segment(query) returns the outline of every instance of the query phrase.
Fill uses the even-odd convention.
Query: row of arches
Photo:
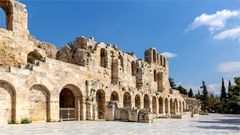
[[[128,92],[124,92],[122,99],[119,95],[117,91],[113,91],[110,95],[110,99],[105,98],[107,97],[105,91],[101,89],[96,91],[96,115],[97,119],[104,119],[106,111],[106,104],[107,100],[111,100],[120,102],[122,101],[123,107],[129,107],[127,108],[135,107],[140,109],[145,108],[150,109],[154,114],[161,113],[168,113],[175,114],[182,111],[185,107],[185,102],[171,99],[167,98],[159,97],[160,98],[154,97],[150,98],[150,96],[146,94],[142,97],[138,94],[135,95],[132,102],[132,95]],[[27,103],[28,107],[29,119],[33,121],[47,121],[51,120],[51,111],[56,111],[55,109],[51,109],[51,94],[47,87],[43,85],[39,84],[34,84],[29,90],[27,94]],[[60,119],[67,118],[70,112],[71,118],[66,120],[80,120],[84,119],[85,114],[84,109],[84,99],[83,95],[81,91],[77,86],[72,84],[68,84],[61,89],[59,93],[59,103]],[[16,91],[13,85],[6,81],[0,80],[0,105],[1,103],[0,110],[0,121],[3,121],[7,122],[16,121]],[[170,113],[168,108],[170,108]]]
[[[106,68],[108,67],[108,54],[106,49],[105,48],[101,48],[100,53],[100,66]],[[136,63],[137,62],[133,61],[131,63],[131,71],[133,76],[135,76],[137,72]],[[122,55],[119,55],[118,57],[120,68],[121,66],[122,71],[124,71],[124,59]]]
[[[158,63],[162,66],[166,67],[166,58],[163,56],[157,53],[157,52],[154,48],[152,51],[152,60],[154,63]]]

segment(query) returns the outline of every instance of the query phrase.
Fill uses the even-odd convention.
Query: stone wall
[[[72,109],[75,116],[73,120],[91,120],[106,119],[107,110],[106,105],[108,101],[117,100],[119,108],[131,107],[136,107],[143,110],[144,104],[156,116],[169,116],[175,114],[182,114],[186,108],[186,102],[182,95],[175,90],[171,90],[168,80],[168,63],[166,59],[160,56],[158,52],[153,48],[149,49],[145,55],[145,60],[138,59],[133,53],[124,52],[115,45],[111,45],[100,42],[96,42],[93,38],[79,37],[72,42],[64,46],[57,52],[55,45],[38,40],[29,34],[27,27],[27,13],[24,5],[14,0],[0,1],[0,7],[9,12],[8,15],[13,16],[9,28],[5,29],[0,28],[0,103],[3,105],[0,109],[0,117],[1,123],[13,121],[19,122],[25,118],[31,119],[33,121],[59,121],[62,117],[59,111]],[[71,102],[71,106],[60,106],[67,102]],[[63,90],[67,90],[69,94],[65,96]],[[130,113],[130,117],[134,119],[134,113]],[[144,96],[148,96],[148,100],[144,100]],[[153,49],[157,52],[153,56]]]

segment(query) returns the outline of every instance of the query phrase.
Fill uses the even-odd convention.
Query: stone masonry
[[[145,59],[141,60],[136,57],[134,53],[124,52],[115,46],[96,41],[92,38],[87,38],[82,36],[77,38],[72,42],[64,46],[59,50],[52,44],[40,41],[30,35],[28,28],[28,14],[24,5],[15,0],[0,0],[0,6],[4,11],[6,15],[6,29],[0,28],[0,123],[19,122],[23,119],[27,118],[34,122],[45,121],[76,120],[91,120],[106,119],[108,113],[107,102],[112,101],[117,102],[118,107],[123,109],[132,108],[133,112],[139,109],[147,109],[153,117],[161,117],[159,116],[169,117],[175,115],[184,115],[188,109],[188,105],[185,98],[176,90],[170,88],[168,77],[168,62],[166,58],[158,53],[155,48],[151,48],[145,51]]]

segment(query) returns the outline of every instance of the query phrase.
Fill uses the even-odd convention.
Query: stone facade
[[[26,117],[34,122],[39,121],[79,120],[91,120],[106,119],[108,113],[107,106],[107,101],[116,101],[119,108],[134,108],[141,109],[145,108],[150,110],[152,116],[158,117],[160,116],[183,115],[187,107],[186,99],[177,91],[170,88],[168,77],[168,63],[167,59],[159,54],[155,48],[145,51],[145,60],[140,60],[132,53],[124,52],[114,45],[110,45],[96,41],[92,38],[78,37],[72,42],[64,46],[58,51],[54,45],[44,42],[38,40],[29,34],[28,27],[28,19],[27,12],[24,5],[15,0],[0,0],[0,7],[6,12],[6,29],[0,28],[0,119],[0,123],[6,123],[12,121],[19,122]]]

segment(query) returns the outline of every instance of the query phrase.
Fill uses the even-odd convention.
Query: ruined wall
[[[72,42],[64,46],[58,51],[54,45],[39,40],[30,35],[27,28],[27,13],[24,5],[14,0],[7,0],[5,1],[0,1],[0,7],[4,9],[10,19],[7,19],[7,29],[0,28],[0,100],[1,105],[0,110],[0,123],[4,123],[14,121],[20,122],[23,118],[28,118],[34,121],[58,121],[63,118],[59,112],[65,109],[61,105],[63,101],[61,97],[61,92],[66,89],[72,94],[71,100],[66,100],[72,103],[71,109],[73,109],[76,116],[73,120],[95,120],[104,118],[106,111],[106,103],[112,100],[116,100],[119,107],[127,107],[129,108],[136,107],[140,109],[146,107],[157,116],[162,115],[167,116],[171,115],[182,114],[186,106],[184,98],[176,91],[170,88],[168,78],[168,64],[166,58],[162,57],[153,47],[145,52],[145,60],[140,60],[132,53],[128,52],[124,52],[115,45],[106,44],[101,42],[97,42],[92,38],[78,37]],[[144,97],[148,97],[147,101]]]

